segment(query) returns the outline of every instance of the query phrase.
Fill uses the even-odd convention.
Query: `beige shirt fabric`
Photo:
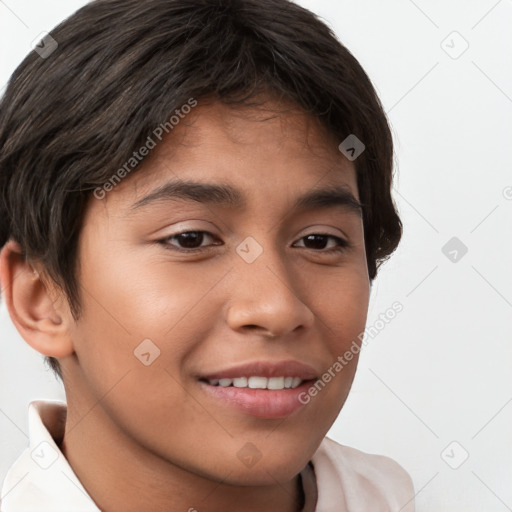
[[[326,436],[310,461],[300,474],[306,502],[301,512],[414,512],[414,491],[412,481],[403,468],[390,458],[378,455],[371,455],[340,444]],[[0,512],[96,512],[100,511],[77,478],[58,446],[63,436],[67,406],[64,402],[38,400],[30,403],[28,412],[29,428],[29,446],[10,468],[3,483],[1,492]]]

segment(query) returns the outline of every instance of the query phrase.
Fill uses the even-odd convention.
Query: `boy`
[[[401,224],[391,199],[392,139],[384,113],[368,77],[351,54],[312,13],[286,0],[95,0],[57,27],[13,74],[0,107],[0,280],[11,319],[28,344],[44,355],[65,386],[67,403],[36,401],[29,406],[30,446],[12,467],[3,485],[1,510],[158,511],[412,511],[414,492],[408,474],[392,460],[339,445],[325,436],[343,406],[353,380],[366,319],[370,286],[379,264],[394,251],[401,237]]]

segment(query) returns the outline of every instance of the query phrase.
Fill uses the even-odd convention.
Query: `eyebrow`
[[[238,189],[229,184],[223,184],[177,180],[168,182],[152,191],[132,205],[130,209],[133,211],[154,203],[181,200],[193,201],[220,206],[242,209],[246,206],[246,200],[244,194]],[[317,210],[337,206],[341,206],[351,213],[362,216],[363,204],[357,200],[347,186],[332,185],[325,188],[314,189],[298,197],[292,206],[292,210],[298,211],[305,210]]]

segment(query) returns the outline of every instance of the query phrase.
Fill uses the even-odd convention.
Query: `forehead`
[[[283,199],[297,191],[308,189],[317,186],[345,186],[356,199],[358,195],[355,168],[338,150],[338,139],[324,127],[318,119],[308,115],[289,103],[276,104],[269,101],[263,105],[256,108],[244,106],[229,106],[219,102],[211,102],[200,104],[182,119],[154,148],[136,172],[122,181],[107,197],[109,202],[119,200],[133,205],[157,186],[171,180],[192,180],[201,182],[230,184],[240,190],[244,205],[258,192],[267,191],[267,197],[274,200]]]

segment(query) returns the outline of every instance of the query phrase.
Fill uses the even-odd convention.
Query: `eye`
[[[165,248],[185,252],[192,252],[216,245],[223,244],[214,235],[206,231],[186,231],[174,234],[165,238],[158,240]],[[301,238],[300,241],[305,241],[302,247],[323,253],[334,253],[343,251],[352,246],[349,242],[337,236],[326,234],[310,234]],[[203,244],[207,239],[216,240],[218,242],[204,245]]]
[[[167,248],[189,252],[213,245],[219,245],[219,243],[214,244],[202,245],[206,238],[215,239],[214,235],[205,231],[187,231],[178,233],[157,241]],[[172,241],[174,241],[180,245],[175,245]]]
[[[324,253],[334,253],[343,251],[351,247],[351,244],[347,241],[339,237],[333,235],[323,234],[310,234],[301,238],[300,241],[304,240],[304,245],[302,246],[309,249],[318,250]],[[335,244],[329,247],[329,241],[331,241]]]

